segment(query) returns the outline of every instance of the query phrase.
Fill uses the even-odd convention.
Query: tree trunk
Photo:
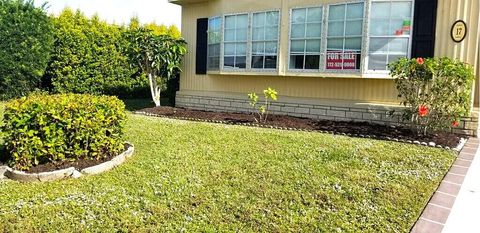
[[[150,72],[148,76],[149,80],[150,88],[153,101],[154,102],[156,107],[160,107],[161,106],[160,99],[160,92],[161,88],[158,86],[154,76],[153,76]]]

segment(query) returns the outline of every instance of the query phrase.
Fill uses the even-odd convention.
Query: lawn
[[[31,184],[6,181],[0,184],[0,231],[76,231],[97,231],[101,232],[140,231],[235,232],[336,231],[354,232],[363,231],[388,232],[408,232],[454,159],[454,153],[438,149],[421,147],[413,145],[316,133],[283,131],[153,118],[129,114],[125,138],[136,145],[135,155],[122,166],[112,171],[100,175],[56,182]]]

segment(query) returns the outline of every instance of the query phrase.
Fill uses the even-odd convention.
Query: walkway
[[[473,138],[468,141],[439,187],[424,210],[421,216],[411,231],[414,233],[461,232],[463,233],[474,232],[480,232],[480,162],[479,139]]]

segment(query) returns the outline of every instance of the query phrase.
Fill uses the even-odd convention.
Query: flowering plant
[[[459,61],[448,58],[418,58],[412,59],[402,58],[388,65],[391,74],[395,79],[395,83],[401,102],[406,108],[404,112],[404,119],[412,123],[412,127],[425,134],[430,130],[434,130],[447,129],[453,127],[458,127],[460,118],[466,116],[470,113],[471,99],[471,91],[474,79],[473,68],[469,65]]]

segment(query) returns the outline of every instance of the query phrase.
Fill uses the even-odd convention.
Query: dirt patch
[[[318,120],[280,115],[269,115],[267,122],[263,125],[317,131],[327,131],[335,133],[339,133],[363,135],[367,135],[385,138],[386,137],[395,138],[401,140],[425,142],[433,142],[438,145],[447,146],[453,148],[457,146],[462,136],[451,133],[443,132],[433,133],[425,136],[417,134],[411,130],[405,127],[383,125],[365,122],[347,122],[324,120]],[[233,124],[244,123],[256,123],[252,115],[247,113],[239,113],[217,112],[195,110],[182,108],[164,107],[157,107],[153,108],[147,108],[140,111],[156,114],[167,117],[191,118],[204,120],[225,121]]]

